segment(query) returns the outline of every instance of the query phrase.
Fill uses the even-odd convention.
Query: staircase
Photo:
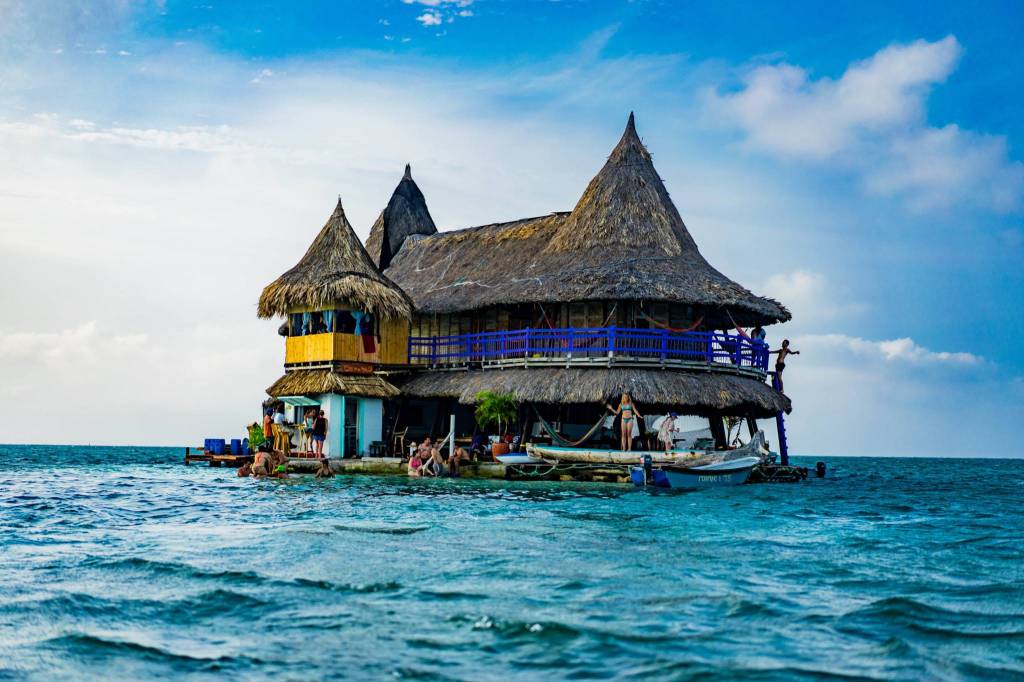
[[[779,450],[782,466],[789,466],[788,442],[785,425],[784,413],[780,410],[775,416],[779,443]],[[776,372],[769,372],[774,390],[781,392],[781,383]]]

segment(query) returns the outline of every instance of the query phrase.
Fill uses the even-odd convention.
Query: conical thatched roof
[[[404,175],[385,208],[372,226],[366,245],[371,258],[381,269],[387,268],[407,238],[414,235],[431,235],[437,233],[437,229],[428,210],[424,196],[411,176],[411,167],[407,163]]]
[[[326,308],[336,302],[343,302],[371,312],[382,318],[407,318],[411,316],[411,303],[403,291],[377,270],[348,221],[339,197],[336,208],[299,263],[263,290],[258,307],[258,315],[263,318],[286,314],[289,308],[300,306]]]
[[[635,129],[631,114],[624,134],[600,172],[593,179],[572,212],[435,234],[406,243],[384,272],[411,296],[419,313],[445,313],[477,309],[495,304],[597,300],[638,300],[673,302],[719,309],[719,318],[726,318],[726,312],[741,325],[765,324],[789,320],[790,312],[777,301],[755,295],[714,268],[704,259],[684,224]]]

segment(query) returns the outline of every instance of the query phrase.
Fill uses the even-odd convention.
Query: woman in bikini
[[[613,409],[610,404],[606,405],[607,408],[612,414],[621,416],[621,450],[626,451],[632,451],[632,430],[636,419],[642,418],[631,398],[628,393],[623,393],[620,399],[620,403],[617,409]]]

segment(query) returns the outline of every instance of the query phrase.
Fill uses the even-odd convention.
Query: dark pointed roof
[[[409,243],[394,258],[384,273],[413,298],[417,312],[447,313],[507,303],[556,302],[595,300],[640,300],[682,303],[716,309],[719,324],[730,316],[742,325],[787,321],[792,315],[777,301],[755,295],[717,270],[704,259],[682,220],[639,137],[631,114],[625,130],[601,171],[594,177],[572,212],[435,234]]]
[[[324,309],[337,302],[345,303],[371,312],[383,318],[408,317],[412,314],[410,301],[403,291],[377,270],[346,217],[340,197],[336,208],[299,263],[265,288],[259,300],[258,315],[263,318],[286,314],[289,309],[302,306]]]
[[[431,235],[438,232],[427,207],[424,196],[411,176],[411,166],[407,164],[402,178],[387,205],[373,225],[366,243],[366,248],[374,262],[381,268],[387,268],[407,238],[414,235]]]

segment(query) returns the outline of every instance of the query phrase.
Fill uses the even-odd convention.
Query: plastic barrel
[[[230,449],[232,455],[238,456],[242,454],[242,439],[231,439],[230,444]]]
[[[242,454],[247,456],[252,454],[249,444],[248,438],[242,440]]]
[[[211,441],[213,454],[218,455],[223,455],[225,448],[225,439],[212,439]]]

